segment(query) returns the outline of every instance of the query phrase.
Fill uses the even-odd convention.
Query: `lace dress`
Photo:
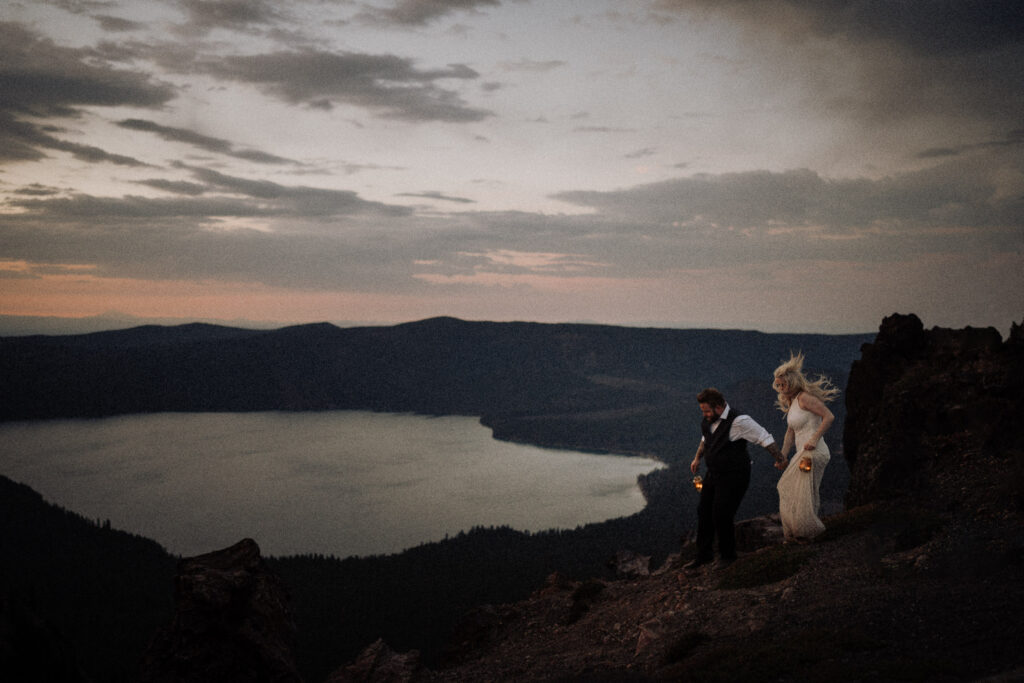
[[[819,441],[814,451],[804,451],[803,446],[817,431],[821,423],[821,417],[800,407],[798,400],[794,398],[787,415],[788,426],[794,431],[796,450],[777,485],[780,502],[780,514],[784,535],[787,540],[796,538],[809,539],[821,533],[826,528],[818,516],[820,504],[819,489],[825,468],[831,457],[823,437]],[[812,463],[811,472],[800,470],[800,462],[804,456],[810,456]]]

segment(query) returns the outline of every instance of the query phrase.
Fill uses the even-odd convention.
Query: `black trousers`
[[[734,518],[745,493],[749,486],[751,471],[749,461],[746,466],[737,469],[708,471],[703,483],[698,506],[697,546],[699,560],[712,560],[714,540],[717,535],[719,555],[724,559],[730,560],[736,558],[736,548],[734,526]]]

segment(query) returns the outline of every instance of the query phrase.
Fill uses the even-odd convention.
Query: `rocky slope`
[[[336,671],[331,681],[380,680],[462,681],[583,680],[808,681],[952,681],[1024,679],[1024,654],[1019,647],[1024,631],[1024,486],[1023,382],[1024,334],[1016,325],[1006,343],[986,330],[924,330],[915,316],[893,316],[884,320],[875,343],[867,345],[851,373],[845,445],[853,472],[847,510],[826,520],[827,532],[811,545],[783,545],[771,518],[746,523],[745,551],[733,566],[690,574],[681,569],[689,547],[650,574],[614,581],[568,582],[555,575],[526,602],[479,608],[467,616],[445,663],[432,669],[419,666],[415,653],[396,654],[378,642],[357,661]]]

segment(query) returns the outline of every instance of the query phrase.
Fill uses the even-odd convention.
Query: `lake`
[[[651,459],[552,450],[498,441],[474,417],[441,417],[350,411],[299,413],[167,413],[95,419],[0,424],[0,474],[32,487],[50,502],[94,520],[156,540],[171,553],[189,556],[225,547],[245,537],[255,538],[266,556],[317,553],[339,557],[391,553],[479,526],[506,526],[525,531],[566,528],[632,514],[645,506],[636,477],[662,466]]]

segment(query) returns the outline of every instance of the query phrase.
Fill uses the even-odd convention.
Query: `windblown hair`
[[[778,367],[774,372],[773,386],[777,392],[777,405],[781,411],[787,412],[793,399],[801,392],[807,392],[824,402],[832,401],[839,395],[840,390],[834,386],[829,378],[821,374],[813,381],[806,377],[803,372],[804,355],[800,351],[796,354],[791,353],[790,359]],[[789,394],[784,394],[779,391],[777,381],[781,378],[785,378],[788,383]]]

